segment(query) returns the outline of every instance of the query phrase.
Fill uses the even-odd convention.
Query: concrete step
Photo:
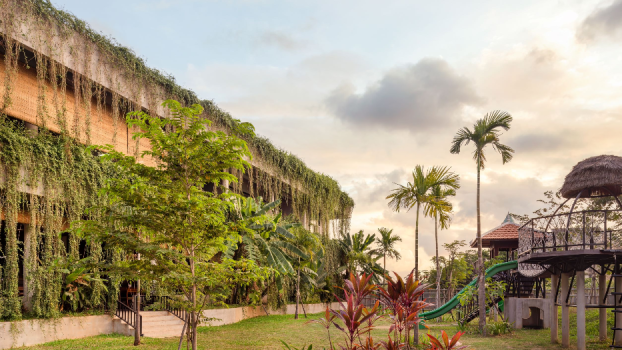
[[[172,315],[167,311],[141,311],[141,315],[143,316],[143,320],[146,317],[150,317],[167,316]]]
[[[183,323],[183,321],[177,317],[171,314],[172,315],[165,316],[160,316],[144,317],[143,315],[142,321],[143,319],[143,323],[148,322],[156,322],[172,320],[174,318],[176,320]],[[172,319],[171,316],[173,317]]]
[[[146,337],[159,338],[176,337],[180,336],[183,328],[183,324],[179,325],[172,326],[168,325],[162,326],[156,326],[144,327],[143,331],[143,335]]]

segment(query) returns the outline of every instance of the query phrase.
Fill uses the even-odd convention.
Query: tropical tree
[[[313,269],[318,267],[314,264],[316,261],[316,256],[322,255],[323,249],[319,237],[315,234],[302,228],[297,228],[294,232],[293,238],[289,240],[292,246],[296,248],[302,255],[296,253],[298,256],[295,262],[295,267],[297,275],[296,282],[296,302],[295,319],[298,319],[300,299],[301,299],[301,278],[305,280],[302,283],[314,285],[317,272]]]
[[[230,134],[209,130],[210,121],[202,117],[203,108],[198,103],[188,108],[173,100],[167,100],[162,104],[171,112],[167,118],[151,116],[143,112],[128,113],[127,123],[130,128],[136,127],[139,131],[133,134],[134,140],[146,139],[150,144],[150,150],[142,152],[142,158],[156,165],[151,166],[115,150],[113,146],[97,147],[107,152],[100,159],[113,167],[118,175],[109,180],[100,191],[106,203],[91,210],[101,212],[101,220],[87,220],[75,223],[74,230],[94,242],[106,242],[107,248],[130,252],[143,258],[99,263],[102,275],[117,276],[135,280],[157,281],[165,289],[180,295],[179,306],[188,313],[189,340],[193,350],[197,349],[197,329],[202,319],[202,312],[211,295],[221,295],[233,284],[252,285],[266,276],[251,260],[234,261],[216,258],[225,248],[225,239],[246,223],[226,222],[226,212],[232,210],[234,194],[217,195],[203,189],[208,182],[216,183],[239,180],[226,171],[233,168],[241,170],[250,165],[245,159],[251,156],[246,143],[234,133]],[[252,124],[239,124],[239,131],[252,131]],[[134,331],[140,335],[140,326]]]
[[[375,234],[371,234],[365,235],[363,230],[360,231],[351,236],[349,232],[341,235],[339,242],[340,247],[344,254],[345,260],[346,271],[348,275],[352,273],[357,274],[359,270],[368,274],[374,273],[373,280],[377,280],[377,276],[382,274],[382,267],[376,262],[381,256],[376,249],[372,249],[372,245],[375,241]]]
[[[397,260],[401,259],[401,255],[395,248],[395,244],[402,241],[401,236],[392,235],[393,229],[388,229],[383,227],[378,229],[379,234],[380,232],[380,237],[376,238],[376,242],[379,247],[375,250],[383,256],[383,266],[384,274],[387,275],[386,266],[386,257],[388,256]]]
[[[415,207],[416,211],[415,238],[415,275],[417,280],[419,280],[419,262],[418,258],[419,238],[419,216],[421,206],[434,199],[430,192],[433,187],[438,186],[444,189],[448,188],[456,190],[459,186],[459,177],[455,173],[451,172],[449,167],[439,167],[435,166],[425,171],[423,166],[417,165],[412,173],[412,181],[404,185],[396,184],[398,185],[386,199],[390,199],[389,207],[398,212],[403,209],[409,210]]]
[[[456,192],[453,188],[445,189],[438,185],[432,187],[430,191],[431,199],[426,205],[424,211],[425,215],[433,217],[435,222],[434,229],[435,227],[435,258],[437,275],[436,276],[436,302],[438,305],[440,298],[440,284],[441,278],[439,262],[438,241],[438,227],[440,223],[441,229],[446,229],[449,227],[451,220],[451,214],[453,210],[453,205],[446,199],[450,196],[455,196]]]
[[[509,130],[513,119],[509,113],[497,110],[487,114],[475,123],[472,130],[467,127],[460,129],[454,137],[450,150],[451,154],[459,154],[463,145],[473,144],[475,148],[473,155],[477,168],[477,191],[476,200],[477,222],[478,265],[479,287],[478,295],[480,312],[485,312],[485,291],[484,268],[482,253],[481,228],[480,205],[480,173],[484,168],[486,160],[485,150],[486,146],[491,145],[493,149],[501,155],[503,164],[509,162],[513,157],[514,150],[510,147],[500,142],[501,130]],[[486,322],[485,317],[479,317],[479,328],[483,335],[486,333]]]

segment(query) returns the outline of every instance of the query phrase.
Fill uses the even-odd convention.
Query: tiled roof
[[[518,240],[518,231],[519,225],[512,223],[503,223],[503,224],[489,231],[483,235],[482,239],[483,241],[488,240],[499,240],[504,239]]]
[[[488,231],[482,235],[482,246],[488,246],[487,241],[489,242],[493,240],[514,240],[518,241],[518,231],[519,225],[515,223],[511,216],[508,214],[502,224]],[[471,247],[477,247],[477,238],[471,242]]]

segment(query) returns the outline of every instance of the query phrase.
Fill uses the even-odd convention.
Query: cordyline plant
[[[386,289],[379,289],[378,295],[380,302],[389,312],[389,316],[392,322],[389,332],[393,332],[397,340],[401,340],[405,334],[405,343],[410,345],[410,330],[414,329],[418,329],[419,319],[418,315],[424,308],[433,305],[422,300],[423,293],[428,286],[415,280],[414,273],[411,272],[404,281],[398,274],[394,273],[396,278],[394,281],[389,275],[385,276],[387,284]]]
[[[360,276],[350,275],[349,279],[345,281],[344,298],[336,296],[340,304],[340,310],[331,310],[328,306],[322,318],[307,322],[321,324],[327,331],[330,346],[330,350],[336,349],[330,334],[330,329],[332,325],[344,334],[345,345],[338,344],[339,348],[343,350],[396,350],[410,348],[410,341],[407,334],[413,327],[417,327],[420,321],[418,314],[425,307],[431,305],[421,300],[423,293],[428,286],[415,281],[413,272],[404,281],[397,273],[395,281],[387,276],[387,290],[370,283],[372,276],[364,274]],[[388,341],[375,342],[371,335],[374,322],[386,315],[381,315],[380,308],[381,303],[383,305],[387,315],[392,322],[389,332]],[[437,339],[430,335],[432,349],[457,349],[455,346],[462,333],[457,333],[450,342],[445,342],[444,346]],[[363,305],[365,297],[377,297],[378,299],[370,310]],[[443,339],[448,336],[443,332]],[[394,338],[390,337],[393,332]]]
[[[408,334],[411,329],[418,326],[420,320],[418,316],[424,307],[431,306],[425,300],[421,300],[427,285],[419,283],[411,272],[404,281],[399,275],[395,274],[395,280],[386,275],[387,286],[386,290],[370,282],[373,276],[364,274],[360,276],[350,275],[349,279],[344,282],[343,297],[336,296],[340,305],[340,310],[331,310],[328,305],[322,318],[307,322],[321,324],[327,331],[330,346],[330,350],[336,349],[331,338],[330,329],[332,325],[344,334],[344,344],[338,345],[341,350],[397,350],[411,347]],[[392,324],[389,330],[388,341],[375,342],[371,335],[374,323],[386,315],[391,319]],[[462,333],[456,334],[451,341],[444,341],[447,336],[443,331],[444,344],[429,334],[431,342],[431,349],[456,350],[456,344]],[[377,299],[373,307],[369,309],[364,306],[365,297],[376,297]],[[380,305],[384,306],[386,314],[381,314]],[[293,349],[285,343],[286,349]],[[393,332],[394,338],[390,337]]]
[[[430,350],[458,350],[466,348],[466,346],[458,346],[458,341],[460,337],[465,333],[463,332],[459,332],[454,335],[450,341],[449,337],[445,331],[441,331],[441,336],[443,343],[440,342],[437,338],[430,334],[425,334],[429,337],[431,345]]]

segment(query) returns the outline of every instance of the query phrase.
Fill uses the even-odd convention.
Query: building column
[[[548,298],[552,300],[551,304],[550,321],[550,334],[552,343],[558,343],[559,339],[558,338],[558,327],[559,323],[558,318],[558,307],[556,304],[555,296],[559,282],[559,276],[554,273],[551,277],[551,291]]]
[[[566,297],[568,293],[569,289],[569,273],[562,273],[561,278],[561,288],[560,303],[562,306],[562,347],[569,347],[570,343],[569,332],[569,308],[566,302]]]
[[[224,189],[223,190],[224,192],[222,193],[226,193],[229,192],[229,180],[224,180],[224,178],[222,181],[222,185]]]
[[[576,271],[577,291],[576,303],[577,307],[577,350],[586,350],[586,321],[585,317],[586,311],[585,283],[585,271]]]
[[[599,308],[599,341],[607,341],[607,309],[603,308]],[[606,293],[606,275],[604,270],[605,269],[601,267],[602,274],[599,275],[598,284],[599,291],[599,295],[597,305],[603,305],[607,303],[604,300]]]
[[[618,346],[622,346],[622,331],[614,331],[615,336],[614,341],[614,345]],[[622,292],[622,277],[615,277],[615,292]],[[621,327],[622,323],[622,313],[616,312],[615,315],[615,319],[617,327]],[[615,304],[618,308],[622,308],[622,303],[620,303],[620,299],[617,295],[613,298],[615,299]],[[616,268],[617,274],[620,274],[620,268],[618,265]]]
[[[22,303],[24,307],[27,311],[32,311],[32,301],[33,291],[31,287],[29,272],[30,263],[33,258],[31,255],[34,251],[33,242],[31,242],[33,238],[35,226],[28,224],[24,224],[24,245],[22,269],[23,279],[23,296]]]

